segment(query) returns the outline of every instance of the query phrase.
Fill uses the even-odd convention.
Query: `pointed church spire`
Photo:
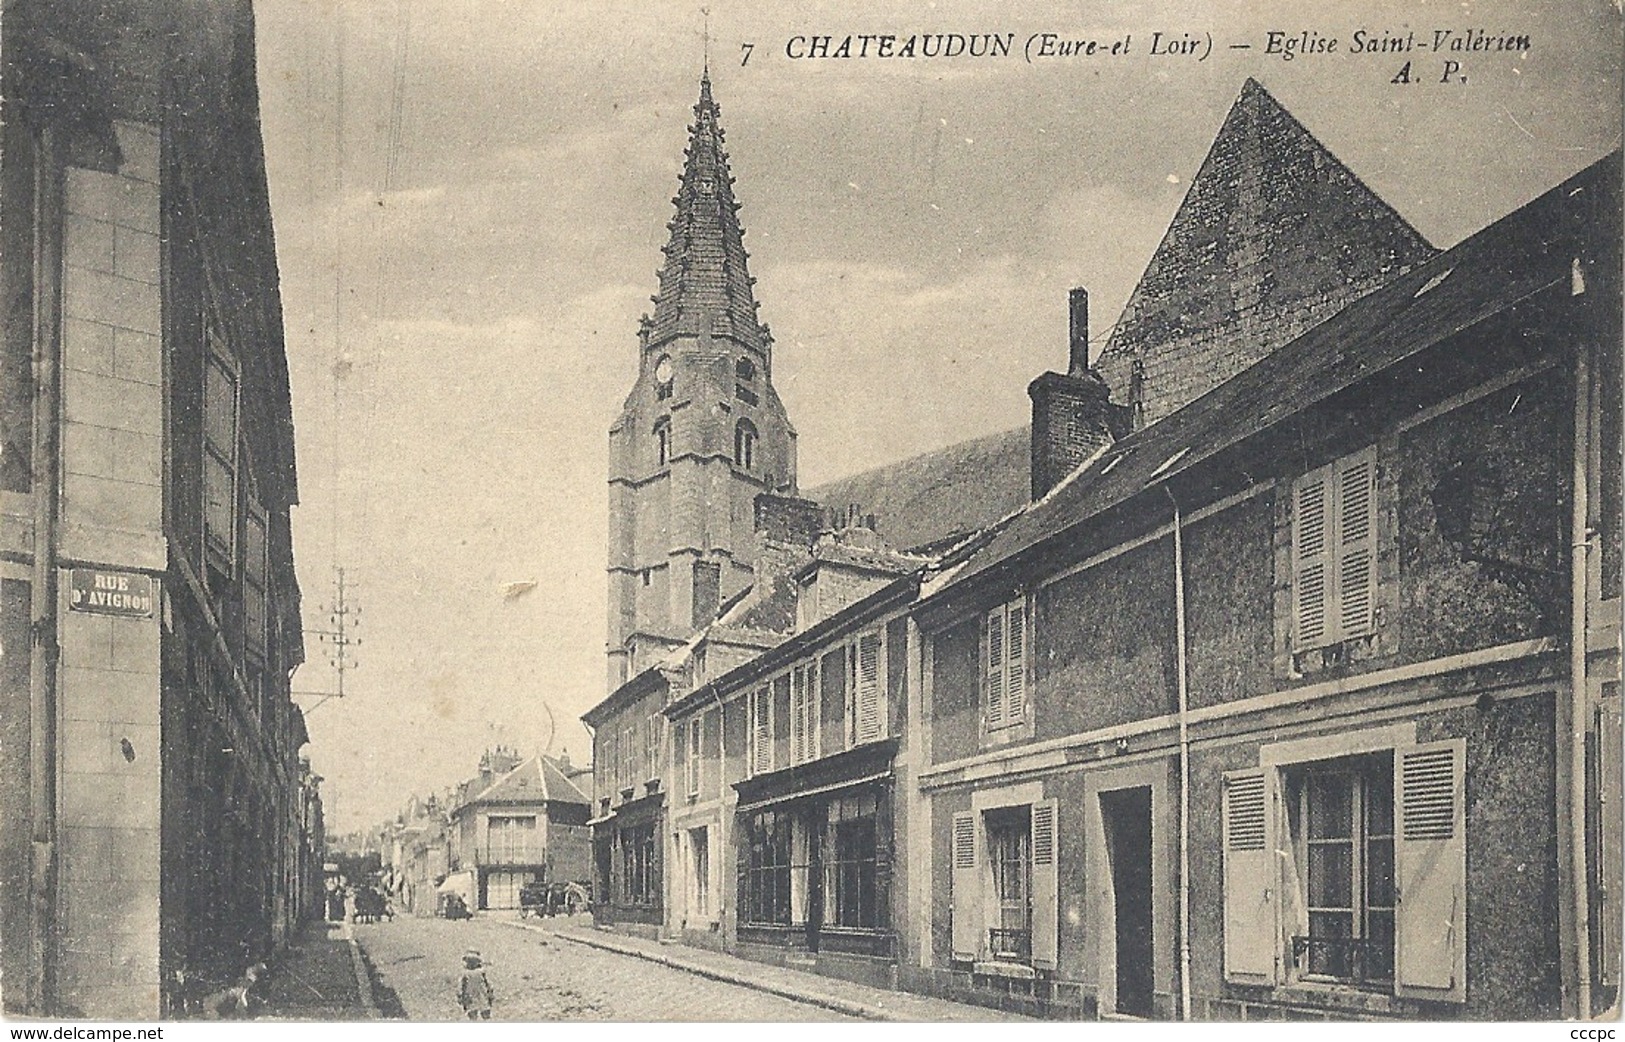
[[[723,335],[758,350],[764,350],[764,337],[758,320],[737,211],[719,118],[721,110],[713,98],[708,66],[703,73],[678,196],[673,201],[676,208],[661,270],[649,343],[655,346],[679,335]]]

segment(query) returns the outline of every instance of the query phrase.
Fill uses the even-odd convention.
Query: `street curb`
[[[360,1000],[367,1018],[374,1020],[381,1019],[373,997],[371,979],[367,971],[350,923],[347,919],[342,921],[339,935],[346,943],[357,985]]]
[[[744,987],[799,1003],[823,1008],[857,1018],[874,1021],[898,1022],[902,1019],[882,1009],[842,998],[786,987],[739,974],[716,969],[671,956],[649,952],[633,946],[619,944],[605,939],[549,930],[545,928],[513,920],[497,919],[499,923],[589,947],[634,957],[709,979]]]

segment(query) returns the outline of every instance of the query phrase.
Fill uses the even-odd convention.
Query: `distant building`
[[[509,909],[519,907],[519,890],[526,882],[538,880],[552,882],[587,881],[591,876],[588,830],[589,799],[571,779],[569,763],[542,755],[521,760],[515,752],[500,746],[483,754],[477,776],[460,786],[457,798],[447,810],[447,872],[473,872],[478,909]]]
[[[7,1012],[148,1020],[166,1014],[178,974],[223,980],[273,953],[309,906],[310,859],[320,859],[319,796],[298,755],[307,737],[288,679],[305,658],[288,520],[298,492],[276,260],[259,126],[252,9],[248,1],[133,4],[5,0],[0,158],[0,638],[4,663],[0,702],[0,798],[7,826],[0,844],[0,917]]]

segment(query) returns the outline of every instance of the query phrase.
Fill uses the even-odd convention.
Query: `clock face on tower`
[[[664,385],[670,383],[672,379],[673,367],[670,357],[662,357],[658,362],[655,368],[654,373],[657,383]]]

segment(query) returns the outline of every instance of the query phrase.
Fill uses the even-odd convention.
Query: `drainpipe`
[[[1176,668],[1178,704],[1179,771],[1179,910],[1180,1010],[1181,1020],[1191,1020],[1191,987],[1189,845],[1190,744],[1188,726],[1187,644],[1181,509],[1171,487],[1165,484],[1164,488],[1173,508],[1172,528],[1174,563],[1176,646]]]
[[[716,848],[708,857],[707,871],[712,863],[717,865],[719,885],[715,890],[716,917],[720,942],[727,948],[727,931],[725,919],[728,910],[722,873],[730,870],[727,866],[737,864],[727,843],[727,835],[729,814],[725,799],[726,777],[726,706],[719,692],[713,687],[713,695],[719,711],[718,776],[718,832]],[[737,900],[737,872],[735,868],[736,895]]]
[[[53,130],[44,128],[38,139],[34,174],[34,330],[33,341],[36,394],[32,438],[32,491],[34,506],[33,582],[31,592],[30,709],[30,820],[31,829],[30,930],[31,962],[26,1007],[37,1016],[54,1013],[56,1000],[57,796],[56,776],[59,646],[57,553],[60,500],[60,277],[62,228],[61,175]]]
[[[1588,554],[1590,541],[1587,461],[1589,454],[1592,387],[1588,345],[1582,345],[1576,357],[1576,372],[1572,488],[1571,547],[1570,728],[1569,804],[1575,964],[1576,1015],[1582,1019],[1592,1016],[1589,930],[1590,902],[1587,845],[1586,746],[1588,693],[1587,688],[1587,626]]]

